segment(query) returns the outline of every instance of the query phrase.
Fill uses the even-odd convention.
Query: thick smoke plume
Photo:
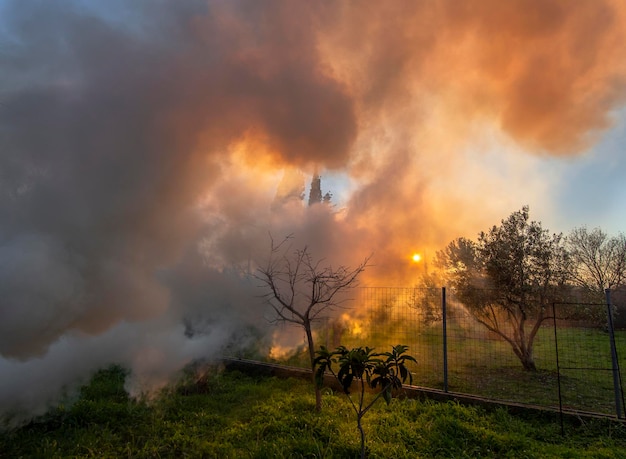
[[[101,366],[114,362],[133,368],[132,391],[169,380],[172,374],[192,359],[216,357],[235,340],[244,343],[249,325],[263,323],[259,292],[250,275],[269,250],[268,233],[278,237],[293,234],[317,256],[335,264],[354,265],[373,252],[375,266],[368,274],[368,282],[406,282],[405,255],[416,248],[436,248],[450,238],[517,207],[540,184],[526,183],[526,192],[499,193],[479,211],[469,205],[511,179],[476,161],[475,149],[506,145],[495,167],[500,172],[516,168],[520,159],[509,151],[560,156],[583,154],[610,125],[626,94],[626,9],[621,1],[595,0],[572,2],[556,0],[459,2],[455,0],[378,2],[232,1],[210,0],[110,2],[59,0],[44,2],[5,1],[0,4],[0,412],[19,420],[35,414]],[[322,204],[307,208],[297,199],[276,199],[282,176],[294,172],[328,171],[342,175],[351,194],[336,209]]]

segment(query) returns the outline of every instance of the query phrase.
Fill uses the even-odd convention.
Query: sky
[[[362,280],[367,285],[403,286],[411,281],[410,258],[415,251],[431,256],[457,236],[473,237],[526,205],[547,230],[566,233],[577,226],[600,227],[611,234],[625,231],[626,51],[626,6],[619,0],[404,1],[158,0],[57,0],[39,1],[1,0],[0,9],[0,414],[19,422],[41,412],[102,366],[116,361],[133,369],[127,388],[134,394],[170,381],[176,371],[194,359],[219,357],[227,345],[251,343],[255,326],[271,334],[257,284],[250,275],[269,255],[270,241],[292,235],[295,247],[307,246],[316,257],[334,265],[354,266],[372,256]],[[333,206],[308,206],[285,196],[285,177],[296,177],[306,186],[314,174],[322,175],[322,191],[333,193]]]

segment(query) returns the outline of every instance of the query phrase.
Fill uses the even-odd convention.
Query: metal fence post
[[[563,405],[562,401],[561,380],[558,341],[557,324],[556,305],[553,301],[552,306],[553,326],[555,349],[555,353],[557,373],[557,386],[558,392],[559,410],[559,414],[561,430],[561,435],[564,435]]]
[[[444,392],[448,392],[448,366],[447,343],[447,322],[446,299],[446,288],[442,286],[442,313],[443,353],[443,388]]]
[[[621,388],[618,362],[615,341],[613,319],[613,314],[611,300],[610,289],[606,289],[605,291],[607,310],[608,329],[610,338],[610,342],[612,363],[612,367],[614,390],[616,413],[618,419],[622,419],[622,407],[620,386]]]

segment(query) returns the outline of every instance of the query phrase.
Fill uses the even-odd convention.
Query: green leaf
[[[337,380],[338,378],[339,382],[343,384],[342,381],[346,378],[349,373],[350,375],[350,367],[345,365],[343,366],[341,366],[337,375]]]
[[[350,393],[349,389],[350,389],[353,379],[353,375],[352,374],[348,374],[341,383],[345,393],[348,394]]]
[[[385,401],[387,404],[388,405],[390,404],[392,397],[392,393],[390,385],[383,393],[383,397]]]

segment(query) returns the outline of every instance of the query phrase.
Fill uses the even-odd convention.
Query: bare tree
[[[368,266],[369,256],[355,268],[340,266],[336,268],[324,264],[324,259],[314,260],[307,247],[300,249],[293,249],[290,236],[277,245],[271,239],[271,253],[266,265],[258,269],[257,279],[262,282],[267,291],[264,297],[273,310],[276,322],[287,322],[301,326],[306,333],[309,357],[312,371],[315,372],[315,348],[313,332],[313,323],[325,319],[324,314],[341,305],[346,299],[341,293],[357,286],[357,278]],[[315,384],[316,402],[316,410],[321,411],[321,392]],[[316,379],[312,376],[314,384]]]
[[[576,285],[583,288],[598,297],[601,301],[605,289],[611,289],[623,284],[626,280],[626,236],[621,233],[617,236],[610,237],[598,227],[589,232],[585,226],[573,229],[566,239],[566,245],[570,259],[569,273],[571,281]]]

